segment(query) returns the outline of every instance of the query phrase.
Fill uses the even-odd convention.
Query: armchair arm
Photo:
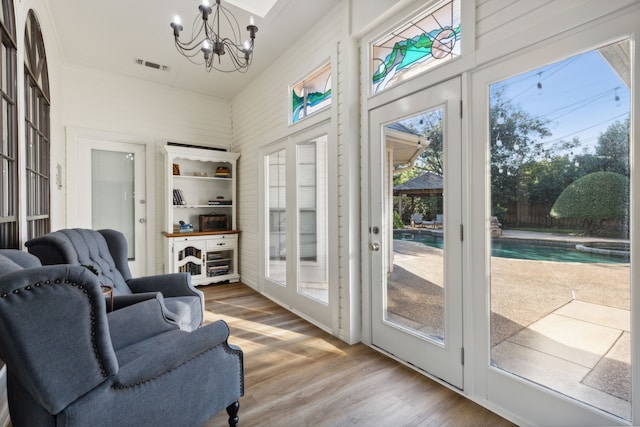
[[[217,346],[221,345],[225,346],[232,352],[240,352],[228,346],[227,341],[229,334],[229,328],[224,321],[220,320],[191,332],[178,330],[170,331],[146,341],[154,341],[153,343],[143,342],[138,346],[133,345],[118,352],[118,358],[121,362],[120,370],[114,378],[114,387],[119,388],[154,380],[165,374],[203,354]],[[148,351],[140,358],[140,346]]]
[[[118,310],[125,307],[145,301],[152,299],[161,299],[162,295],[158,292],[143,292],[143,293],[116,295],[113,296],[113,304],[114,310]]]
[[[26,252],[20,250],[10,249],[0,249],[0,255],[5,257],[11,260],[18,265],[24,268],[28,268],[39,267],[42,265],[39,259],[35,256]]]
[[[128,306],[112,312],[107,315],[109,323],[109,328],[113,346],[116,351],[132,344],[152,337],[168,331],[180,329],[175,323],[168,320],[164,317],[163,307],[160,294],[156,294],[160,297],[147,300],[136,304],[132,306]]]
[[[52,233],[32,239],[26,242],[25,245],[30,253],[38,257],[43,265],[70,264],[79,264],[77,252],[70,242]]]
[[[126,283],[134,293],[143,292],[161,292],[165,297],[188,296],[201,296],[199,291],[191,284],[191,276],[187,273],[172,273],[129,279]]]

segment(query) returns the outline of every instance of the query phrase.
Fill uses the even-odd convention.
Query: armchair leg
[[[230,427],[238,427],[239,419],[238,414],[239,408],[239,404],[238,400],[227,407],[226,410],[229,416],[228,420],[229,424]]]

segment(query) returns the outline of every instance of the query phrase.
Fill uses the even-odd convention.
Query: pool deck
[[[629,264],[586,264],[508,259],[491,257],[491,327],[492,363],[500,368],[622,417],[629,418],[631,410],[630,395],[630,275]],[[416,242],[394,240],[394,271],[389,277],[389,303],[397,302],[392,314],[415,325],[430,324],[429,328],[440,327],[431,320],[441,316],[441,307],[437,308],[437,291],[442,291],[442,276],[432,267],[442,262],[442,251]],[[580,243],[598,241],[621,241],[616,239],[606,239],[545,233],[504,230],[502,237],[513,239],[548,240]],[[422,302],[418,301],[421,290],[431,299]]]
[[[604,238],[589,236],[576,236],[564,234],[546,233],[515,230],[502,230],[501,238],[534,240],[544,240],[560,242],[575,242],[575,244],[589,242],[628,242],[628,240],[609,238]]]

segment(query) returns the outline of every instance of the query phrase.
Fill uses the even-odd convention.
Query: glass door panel
[[[317,324],[330,328],[335,328],[335,319],[330,302],[333,295],[330,288],[332,270],[329,250],[331,246],[329,228],[331,223],[328,164],[329,142],[328,123],[300,133],[267,147],[262,150],[261,174],[265,190],[260,200],[264,231],[264,244],[262,245],[264,272],[261,271],[261,282],[264,293],[274,300]]]
[[[297,144],[297,169],[298,237],[298,269],[299,273],[298,292],[302,295],[318,300],[324,303],[328,303],[328,250],[327,191],[326,136]]]
[[[114,229],[120,231],[125,235],[128,246],[128,258],[133,259],[135,255],[135,174],[135,154],[133,153],[92,149],[91,154],[91,172],[92,194],[99,197],[92,197],[92,218],[91,222],[94,229]]]
[[[490,85],[491,249],[491,365],[624,419],[631,419],[630,284],[630,162],[630,94],[629,41],[624,41],[566,59]]]
[[[286,233],[286,150],[284,149],[268,155],[266,158],[267,172],[266,182],[268,183],[268,196],[267,200],[268,206],[268,230],[266,238],[267,242],[268,255],[266,277],[278,284],[286,285],[286,262],[287,258]]]
[[[459,388],[463,388],[462,345],[462,243],[459,231],[461,222],[461,197],[451,197],[461,194],[461,122],[459,113],[460,79],[454,79],[371,111],[370,116],[371,149],[370,154],[369,212],[372,321],[372,343],[402,359]]]
[[[395,220],[393,230],[393,249],[390,253],[390,267],[387,273],[385,308],[386,320],[409,332],[443,345],[445,341],[445,295],[444,264],[447,253],[445,246],[445,231],[443,224],[445,200],[444,187],[445,183],[443,133],[445,108],[438,108],[385,126],[386,150],[389,156],[389,170],[393,172],[393,187],[386,192],[393,195],[393,215]],[[417,156],[413,168],[407,169],[403,164],[403,152],[415,150]]]

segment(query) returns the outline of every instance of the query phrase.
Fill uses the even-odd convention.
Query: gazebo
[[[432,172],[426,172],[424,174],[398,185],[393,188],[393,196],[400,196],[398,200],[398,211],[402,213],[402,204],[403,196],[409,196],[411,200],[411,212],[414,213],[415,201],[415,197],[421,197],[442,196],[443,192],[443,177]]]

